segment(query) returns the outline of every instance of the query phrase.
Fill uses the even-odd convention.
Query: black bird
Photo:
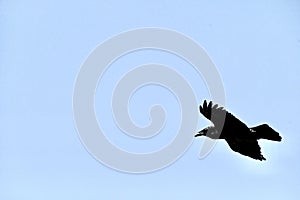
[[[201,107],[200,104],[200,113],[212,122],[215,126],[210,126],[198,132],[194,137],[202,136],[206,136],[212,139],[225,139],[229,145],[232,150],[241,154],[261,161],[266,160],[262,154],[261,149],[257,141],[257,140],[261,139],[265,139],[279,142],[282,139],[279,133],[266,124],[259,125],[255,127],[249,128],[245,124],[228,112],[222,107],[219,107],[218,104],[213,104],[211,100],[207,105],[206,99]]]

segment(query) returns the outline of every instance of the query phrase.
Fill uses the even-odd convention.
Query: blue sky
[[[3,0],[0,4],[0,121],[0,199],[97,199],[101,198],[118,199],[206,199],[297,199],[300,194],[300,168],[298,123],[300,92],[300,2],[296,0],[280,1],[195,1],[86,1],[82,2],[64,1],[13,1]],[[266,122],[281,133],[283,140],[280,144],[275,142],[259,141],[267,162],[258,162],[232,152],[224,141],[218,142],[212,153],[202,161],[197,158],[204,139],[197,139],[180,159],[170,166],[154,173],[135,175],[117,172],[99,163],[87,152],[81,143],[74,125],[72,107],[73,86],[81,65],[95,47],[108,38],[121,32],[139,27],[160,27],[176,30],[194,39],[206,50],[221,74],[226,94],[226,107],[250,126]],[[112,133],[110,140],[124,149],[141,152],[155,149],[166,143],[176,133],[179,113],[175,97],[161,87],[145,88],[134,96],[130,105],[130,111],[133,119],[137,124],[144,125],[148,123],[148,114],[144,112],[153,103],[159,102],[166,106],[167,114],[166,130],[163,130],[160,136],[152,141],[138,141],[118,135],[109,113],[101,113],[101,109],[108,109],[102,104],[97,104],[97,98],[109,102],[108,94],[114,79],[109,77],[121,73],[119,66],[124,66],[123,70],[142,63],[153,62],[166,63],[172,66],[186,78],[195,91],[198,103],[210,97],[203,79],[194,73],[192,67],[173,55],[155,51],[141,51],[118,60],[103,78],[104,84],[99,86],[96,92],[96,107],[97,117],[104,120],[104,129]],[[199,115],[199,130],[210,123]]]

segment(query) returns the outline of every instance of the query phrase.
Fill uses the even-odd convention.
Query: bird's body
[[[277,131],[273,130],[269,125],[265,124],[250,128],[244,123],[225,110],[223,107],[219,107],[217,104],[213,105],[212,102],[206,103],[208,102],[204,101],[203,106],[200,106],[200,113],[202,114],[214,124],[214,126],[210,126],[198,132],[194,137],[201,136],[206,136],[213,139],[225,139],[229,145],[232,150],[237,152],[243,155],[259,160],[266,160],[261,153],[260,147],[258,144],[257,140],[262,139],[266,139],[276,141],[281,141],[281,137]]]

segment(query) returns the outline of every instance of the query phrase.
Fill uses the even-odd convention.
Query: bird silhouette
[[[281,142],[281,137],[278,132],[277,132],[268,125],[266,124],[262,124],[255,127],[248,128],[246,124],[245,124],[223,108],[217,105],[219,104],[213,104],[211,100],[208,104],[206,100],[205,100],[202,106],[200,104],[200,113],[212,122],[214,126],[209,126],[198,132],[195,137],[201,136],[205,136],[214,139],[225,139],[228,144],[232,150],[241,154],[252,158],[261,161],[266,160],[262,154],[261,149],[259,145],[257,140],[264,139]]]

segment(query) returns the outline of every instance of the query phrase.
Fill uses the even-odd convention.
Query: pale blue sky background
[[[299,123],[300,79],[300,2],[296,0],[261,1],[257,0],[247,1],[166,1],[58,1],[19,1],[1,0],[0,5],[0,198],[4,200],[66,199],[215,199],[298,199],[300,195],[300,144]],[[81,65],[91,51],[100,43],[109,37],[129,29],[152,26],[173,29],[183,33],[192,38],[205,48],[219,70],[223,80],[227,98],[227,107],[250,126],[266,122],[282,134],[284,142],[280,143],[264,141],[260,143],[267,162],[258,162],[239,155],[231,151],[225,142],[219,142],[213,152],[203,160],[197,159],[203,139],[195,140],[191,147],[179,160],[169,167],[157,172],[143,175],[134,175],[117,172],[100,164],[82,146],[75,130],[72,113],[72,95],[74,82]],[[149,151],[167,143],[171,137],[175,135],[178,128],[178,106],[173,96],[163,89],[153,87],[137,93],[130,105],[131,114],[136,123],[143,125],[147,124],[148,116],[145,111],[152,102],[165,103],[168,114],[167,125],[160,138],[143,145],[138,141],[121,135],[112,124],[108,113],[104,121],[107,132],[112,133],[111,140],[126,149],[134,151]],[[149,51],[142,51],[121,60],[113,66],[103,79],[108,81],[97,89],[96,102],[100,101],[103,91],[103,101],[107,101],[111,83],[109,76],[119,73],[120,65],[128,68],[151,61],[169,64],[185,76],[195,91],[199,103],[210,96],[201,77],[194,74],[192,68],[175,56],[161,52]],[[209,124],[204,118],[199,116],[199,129]],[[96,103],[97,115],[101,119],[106,115],[100,112],[102,105]],[[152,94],[153,99],[147,100],[146,94]]]

